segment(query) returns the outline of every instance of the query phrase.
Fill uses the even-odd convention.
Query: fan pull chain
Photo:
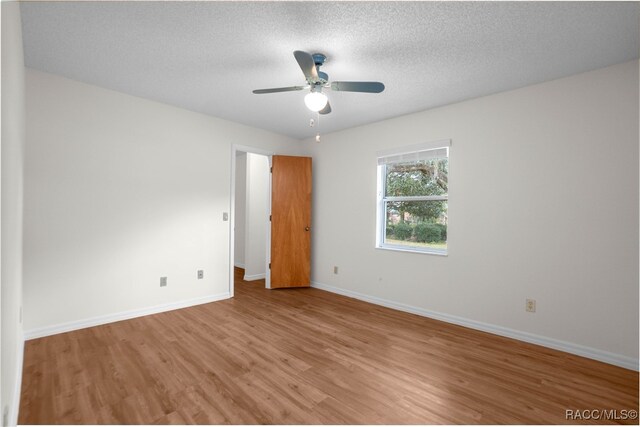
[[[317,113],[317,117],[316,121],[318,126],[317,127],[317,133],[315,139],[315,140],[318,144],[320,141],[320,133],[319,129],[320,125],[320,115],[318,111]]]

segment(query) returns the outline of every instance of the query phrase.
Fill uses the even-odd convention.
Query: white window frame
[[[386,165],[385,160],[389,160],[389,158],[397,158],[398,162],[405,161],[411,161],[411,158],[418,155],[418,153],[446,148],[450,171],[450,152],[451,140],[447,139],[382,151],[377,152],[378,165],[377,168],[377,199],[376,238],[376,248],[379,249],[447,256],[449,249],[448,238],[447,241],[447,248],[443,250],[431,248],[424,248],[401,245],[393,245],[385,243],[386,223],[386,214],[385,203],[396,201],[430,201],[449,200],[448,191],[446,196],[420,196],[384,197],[386,188]]]

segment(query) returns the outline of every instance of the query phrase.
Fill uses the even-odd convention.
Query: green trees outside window
[[[447,215],[448,191],[448,157],[387,164],[382,166],[384,174],[384,191],[383,200],[385,221],[384,228],[384,245],[405,246],[412,248],[445,252],[447,247],[447,227],[448,219]]]

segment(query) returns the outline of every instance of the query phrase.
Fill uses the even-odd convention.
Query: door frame
[[[275,153],[271,151],[244,145],[232,144],[231,155],[231,186],[229,218],[229,286],[229,292],[230,298],[234,296],[235,239],[235,201],[236,179],[236,158],[237,152],[242,152],[263,155],[267,157],[270,168],[272,165],[272,157]],[[269,266],[271,255],[271,227],[269,222],[267,229],[266,235],[265,288],[270,288],[270,271]],[[271,206],[272,178],[269,172],[268,195],[268,203],[267,212],[271,213]]]

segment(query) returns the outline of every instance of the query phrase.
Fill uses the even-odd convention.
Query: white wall
[[[235,214],[234,255],[234,264],[236,267],[245,268],[245,239],[246,205],[247,164],[247,153],[238,151],[236,157],[236,162],[235,177],[236,181],[235,192]]]
[[[3,419],[3,423],[16,424],[21,374],[23,342],[20,309],[22,302],[22,282],[23,176],[25,133],[25,74],[19,3],[1,2],[1,11],[2,67],[1,72],[2,95],[1,166],[1,267],[1,360],[1,381],[0,396]]]
[[[570,349],[637,369],[638,349],[638,65],[636,61],[322,136],[322,142],[305,141],[314,159],[314,221],[312,275],[315,284],[332,286],[338,291],[370,297],[425,313],[440,313],[504,329],[503,334],[515,331],[528,338],[543,337],[548,344],[560,343]],[[449,257],[374,250],[376,210],[376,150],[450,138]],[[525,298],[537,299],[537,314],[525,312]],[[333,266],[339,266],[339,275],[333,275]]]
[[[245,280],[254,280],[266,278],[266,244],[268,220],[269,194],[269,161],[267,156],[247,152],[246,172],[246,197],[245,254]]]
[[[32,336],[64,329],[66,324],[166,304],[200,301],[227,295],[230,266],[229,242],[230,222],[223,222],[223,212],[230,212],[231,145],[238,144],[296,155],[297,143],[286,137],[33,70],[27,69],[27,138],[25,184],[24,310],[26,334]],[[168,287],[159,288],[160,276],[168,276]],[[197,280],[197,269],[204,269],[204,280]]]

